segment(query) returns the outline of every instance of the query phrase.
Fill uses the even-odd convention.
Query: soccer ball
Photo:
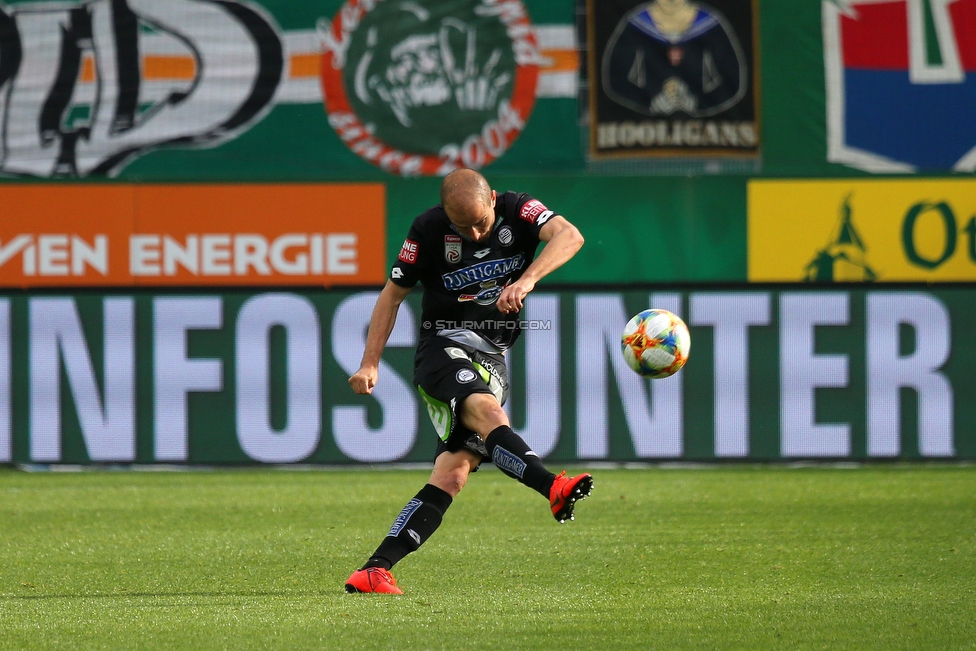
[[[650,378],[664,378],[672,375],[680,369],[687,361],[690,349],[690,335],[686,324],[677,316],[671,312],[663,309],[647,309],[634,316],[628,323],[624,329],[621,342],[623,355],[629,367],[642,376]]]

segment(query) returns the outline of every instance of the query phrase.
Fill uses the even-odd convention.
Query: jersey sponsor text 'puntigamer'
[[[502,277],[515,270],[523,268],[525,259],[524,254],[519,253],[512,257],[503,259],[485,261],[453,272],[443,274],[444,285],[446,289],[459,289],[480,282]]]

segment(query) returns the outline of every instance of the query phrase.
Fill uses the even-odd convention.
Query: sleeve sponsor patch
[[[398,259],[405,263],[412,264],[416,263],[418,254],[419,246],[417,242],[406,239],[403,244],[399,254]]]
[[[535,199],[532,199],[525,203],[522,207],[519,214],[520,218],[532,224],[536,224],[538,219],[547,209],[541,202]]]

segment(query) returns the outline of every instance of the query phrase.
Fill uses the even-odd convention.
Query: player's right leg
[[[478,432],[483,436],[488,454],[495,465],[504,473],[548,498],[554,518],[560,523],[574,519],[574,508],[576,502],[590,495],[593,484],[592,476],[587,473],[568,478],[563,470],[558,476],[549,471],[538,456],[511,427],[507,415],[491,394],[475,393],[465,399],[460,409],[461,420],[465,427]]]

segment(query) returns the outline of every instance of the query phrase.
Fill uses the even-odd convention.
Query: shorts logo
[[[402,270],[398,267],[394,267],[391,272],[391,279],[402,279],[404,275]]]
[[[406,263],[411,264],[416,263],[419,249],[418,243],[407,239],[403,243],[398,259]]]
[[[520,218],[532,224],[536,224],[539,217],[547,211],[547,208],[538,200],[532,199],[524,204],[521,209],[519,214]]]
[[[461,359],[470,360],[469,356],[461,349],[456,347],[448,347],[444,349],[447,354],[453,359]]]
[[[474,380],[477,376],[474,372],[469,369],[461,369],[456,373],[456,378],[459,383],[468,383]]]
[[[499,469],[509,473],[522,480],[527,464],[514,454],[500,446],[496,446],[492,454],[492,461]]]
[[[511,245],[513,241],[513,234],[511,230],[508,226],[505,226],[500,229],[498,233],[498,240],[501,245],[506,247]]]
[[[320,68],[328,121],[351,150],[385,171],[403,176],[442,175],[460,167],[481,168],[506,153],[524,127],[534,107],[539,66],[547,60],[542,55],[522,0],[454,0],[448,3],[346,0],[331,20],[319,19],[316,30],[323,52]]]
[[[457,235],[449,235],[444,236],[445,258],[449,264],[455,264],[460,262],[462,254],[462,238]]]

